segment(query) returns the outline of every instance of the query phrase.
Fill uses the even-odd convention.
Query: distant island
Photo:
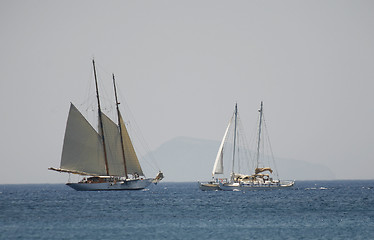
[[[165,177],[164,181],[175,182],[184,182],[210,180],[207,178],[212,170],[212,166],[214,162],[220,142],[212,140],[207,140],[188,137],[176,137],[166,142],[151,153],[156,159],[158,163],[163,170]],[[274,157],[275,159],[279,174],[282,179],[299,180],[335,180],[335,175],[331,169],[324,165],[311,163],[305,161]],[[144,157],[145,158],[149,158],[149,154]]]

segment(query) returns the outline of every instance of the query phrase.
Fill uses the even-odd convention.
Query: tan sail
[[[256,174],[266,171],[270,171],[268,172],[273,173],[273,170],[272,169],[268,167],[263,167],[265,168],[256,168],[255,170],[255,174]]]
[[[127,168],[127,172],[130,174],[137,174],[141,176],[144,176],[144,174],[141,167],[129,135],[121,115],[120,116],[120,121],[122,133],[124,151],[125,155],[126,164]]]
[[[118,127],[109,117],[102,113],[102,117],[103,129],[106,147],[108,166],[109,170],[109,174],[113,176],[125,176],[125,172],[121,143],[120,135]]]
[[[110,175],[119,176],[125,176],[125,170],[121,144],[120,134],[118,126],[107,116],[102,112],[102,117],[105,141],[106,145],[107,152],[108,166]],[[141,176],[144,175],[140,165],[136,154],[130,138],[123,121],[122,117],[120,115],[120,121],[121,125],[124,150],[125,160],[128,174],[132,174],[133,175],[137,174]]]
[[[63,148],[60,169],[69,170],[78,172],[82,172],[93,175],[106,175],[105,163],[104,158],[104,153],[100,137],[93,127],[88,122],[73,104],[71,104],[66,128]]]

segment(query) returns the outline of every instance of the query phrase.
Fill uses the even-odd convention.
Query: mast
[[[232,173],[234,173],[234,165],[235,153],[236,137],[237,120],[237,102],[235,106],[235,111],[234,116],[235,114],[234,127],[234,136],[233,151],[232,169]]]
[[[122,133],[122,129],[120,119],[119,103],[117,97],[117,93],[115,81],[115,77],[114,74],[112,74],[113,78],[113,82],[114,88],[115,98],[117,113],[118,121],[118,125],[120,133],[120,137],[121,143],[122,153],[124,165],[125,174],[126,180],[128,177],[127,168],[125,155],[124,146],[123,138]]]
[[[260,147],[261,133],[262,122],[263,110],[263,103],[261,100],[261,106],[259,110],[260,114],[259,125],[258,137],[257,152],[256,164],[257,164],[256,168],[258,168],[259,162]]]
[[[107,156],[105,140],[103,128],[102,117],[100,102],[98,87],[96,71],[95,65],[95,61],[93,59],[92,61],[93,65],[95,82],[97,99],[98,103],[98,112],[100,129],[103,145],[104,155],[105,159],[106,173],[109,177],[109,172]]]

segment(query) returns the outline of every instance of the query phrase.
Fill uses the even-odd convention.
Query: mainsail
[[[66,128],[60,168],[62,169],[74,172],[83,172],[92,175],[106,175],[106,171],[104,157],[103,145],[100,137],[93,127],[88,122],[73,104],[71,104]]]
[[[224,143],[225,145],[227,135],[232,121],[232,118],[231,118],[227,127],[225,133],[218,151],[217,155],[213,169],[212,173],[213,177],[215,174],[223,174],[224,169],[223,168],[223,161]]]

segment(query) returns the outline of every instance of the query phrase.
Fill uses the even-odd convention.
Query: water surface
[[[165,239],[374,239],[374,180],[370,181],[298,181],[293,189],[247,191],[243,192],[226,192],[222,191],[204,192],[199,190],[197,183],[163,183],[151,186],[148,190],[140,191],[78,192],[62,184],[44,185],[0,185],[0,239]]]

